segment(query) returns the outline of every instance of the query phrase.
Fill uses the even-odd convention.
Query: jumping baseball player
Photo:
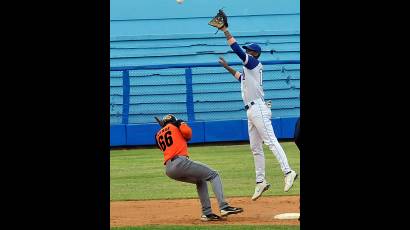
[[[237,79],[241,84],[241,93],[248,120],[248,130],[250,142],[250,146],[253,154],[256,173],[256,185],[252,200],[256,200],[261,196],[263,192],[269,189],[270,185],[266,180],[265,175],[265,159],[263,149],[263,142],[268,146],[280,164],[281,169],[285,176],[285,180],[284,192],[289,191],[298,175],[289,165],[285,152],[279,143],[274,133],[271,123],[271,111],[264,102],[263,79],[263,67],[261,63],[258,59],[261,54],[261,50],[260,46],[254,43],[244,46],[245,53],[237,43],[235,39],[228,30],[227,17],[221,9],[216,17],[209,22],[210,25],[216,27],[224,32],[228,43],[231,48],[243,62],[243,72],[236,71],[228,65],[224,58],[220,57],[219,63]]]
[[[164,154],[164,162],[166,175],[172,179],[183,182],[196,184],[197,190],[202,207],[202,212],[201,221],[214,221],[221,220],[221,217],[213,213],[212,214],[211,205],[208,192],[207,181],[211,182],[212,187],[219,204],[220,212],[222,217],[242,212],[243,208],[232,207],[225,201],[221,179],[217,171],[214,170],[202,163],[193,161],[189,159],[189,154],[187,148],[187,142],[192,138],[192,130],[186,123],[181,120],[177,120],[174,115],[168,114],[161,121],[157,120],[160,123],[161,129],[156,133],[155,138],[157,146]]]

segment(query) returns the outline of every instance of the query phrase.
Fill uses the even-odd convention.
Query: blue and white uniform
[[[235,76],[241,83],[241,91],[244,104],[247,109],[248,126],[248,130],[250,142],[250,146],[253,154],[256,174],[256,183],[266,181],[265,176],[265,159],[263,149],[263,143],[269,146],[270,149],[280,164],[281,169],[284,174],[288,174],[291,170],[285,153],[278,141],[274,133],[270,119],[272,115],[270,108],[268,108],[264,101],[263,80],[263,66],[257,59],[243,51],[234,38],[230,38],[228,43],[232,49],[239,57],[243,63],[243,73],[236,72]]]

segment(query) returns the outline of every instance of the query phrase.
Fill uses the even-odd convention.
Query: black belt
[[[245,110],[247,110],[251,107],[249,105],[245,105],[244,109],[245,107]],[[249,104],[251,105],[254,105],[255,103],[253,101]]]

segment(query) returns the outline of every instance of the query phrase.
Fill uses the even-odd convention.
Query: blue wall
[[[147,1],[125,0],[112,0],[110,8],[110,67],[169,64],[217,62],[219,56],[223,56],[228,62],[239,62],[238,58],[230,49],[222,32],[215,35],[215,29],[206,23],[223,7],[229,18],[230,30],[240,45],[250,42],[255,42],[261,45],[263,51],[260,61],[277,60],[300,60],[300,43],[299,0],[187,0],[182,4],[177,4],[175,0],[157,0]],[[129,75],[130,87],[129,124],[122,124],[123,102],[123,78],[121,72],[111,71],[110,85],[111,121],[111,146],[146,144],[152,144],[151,136],[147,133],[147,140],[140,132],[154,131],[156,124],[151,123],[153,116],[162,116],[168,113],[174,113],[179,118],[188,120],[185,69],[162,69],[158,70],[146,70],[130,71]],[[247,120],[240,94],[240,85],[222,67],[192,68],[192,84],[195,120],[190,121],[196,135],[192,141],[196,143],[226,140],[225,136],[230,136],[232,140],[247,140],[247,130],[243,131],[235,135],[210,132],[212,125],[219,121],[218,127],[227,127],[243,128],[243,122]],[[300,65],[264,66],[264,78],[265,100],[272,100],[272,110],[273,124],[277,138],[290,138],[293,134],[292,124],[286,124],[286,120],[292,122],[299,115]]]
[[[242,120],[209,121],[188,122],[193,132],[193,136],[189,143],[202,143],[211,142],[234,141],[249,141],[247,125],[247,119]],[[155,123],[148,123],[146,124],[113,125],[111,125],[110,137],[111,146],[124,146],[147,145],[155,145],[154,134],[161,128]],[[280,118],[272,119],[272,124],[275,134],[278,139],[287,138],[293,138],[294,131],[297,119],[295,116],[291,118]]]

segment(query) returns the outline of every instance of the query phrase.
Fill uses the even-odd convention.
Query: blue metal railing
[[[177,68],[185,68],[186,95],[186,108],[188,117],[188,121],[195,121],[194,104],[193,100],[192,79],[192,68],[199,67],[221,67],[220,63],[211,62],[213,63],[195,63],[173,64],[152,65],[134,66],[110,67],[110,71],[121,71],[122,73],[123,83],[122,88],[123,92],[122,115],[122,124],[129,124],[130,93],[130,86],[129,71],[136,70],[162,69]],[[283,64],[300,64],[300,60],[272,60],[270,61],[262,61],[262,64],[266,65]],[[230,62],[229,65],[234,66],[243,65],[243,62]]]
[[[173,64],[152,65],[136,66],[130,66],[114,67],[110,67],[111,72],[112,71],[122,71],[152,69],[159,69],[176,68],[180,68],[201,67],[218,67],[222,66],[218,63],[211,62],[213,63],[195,63]],[[277,64],[300,64],[300,60],[273,60],[269,61],[262,61],[263,66],[264,65]],[[229,62],[229,65],[241,65],[244,63],[240,62]]]

